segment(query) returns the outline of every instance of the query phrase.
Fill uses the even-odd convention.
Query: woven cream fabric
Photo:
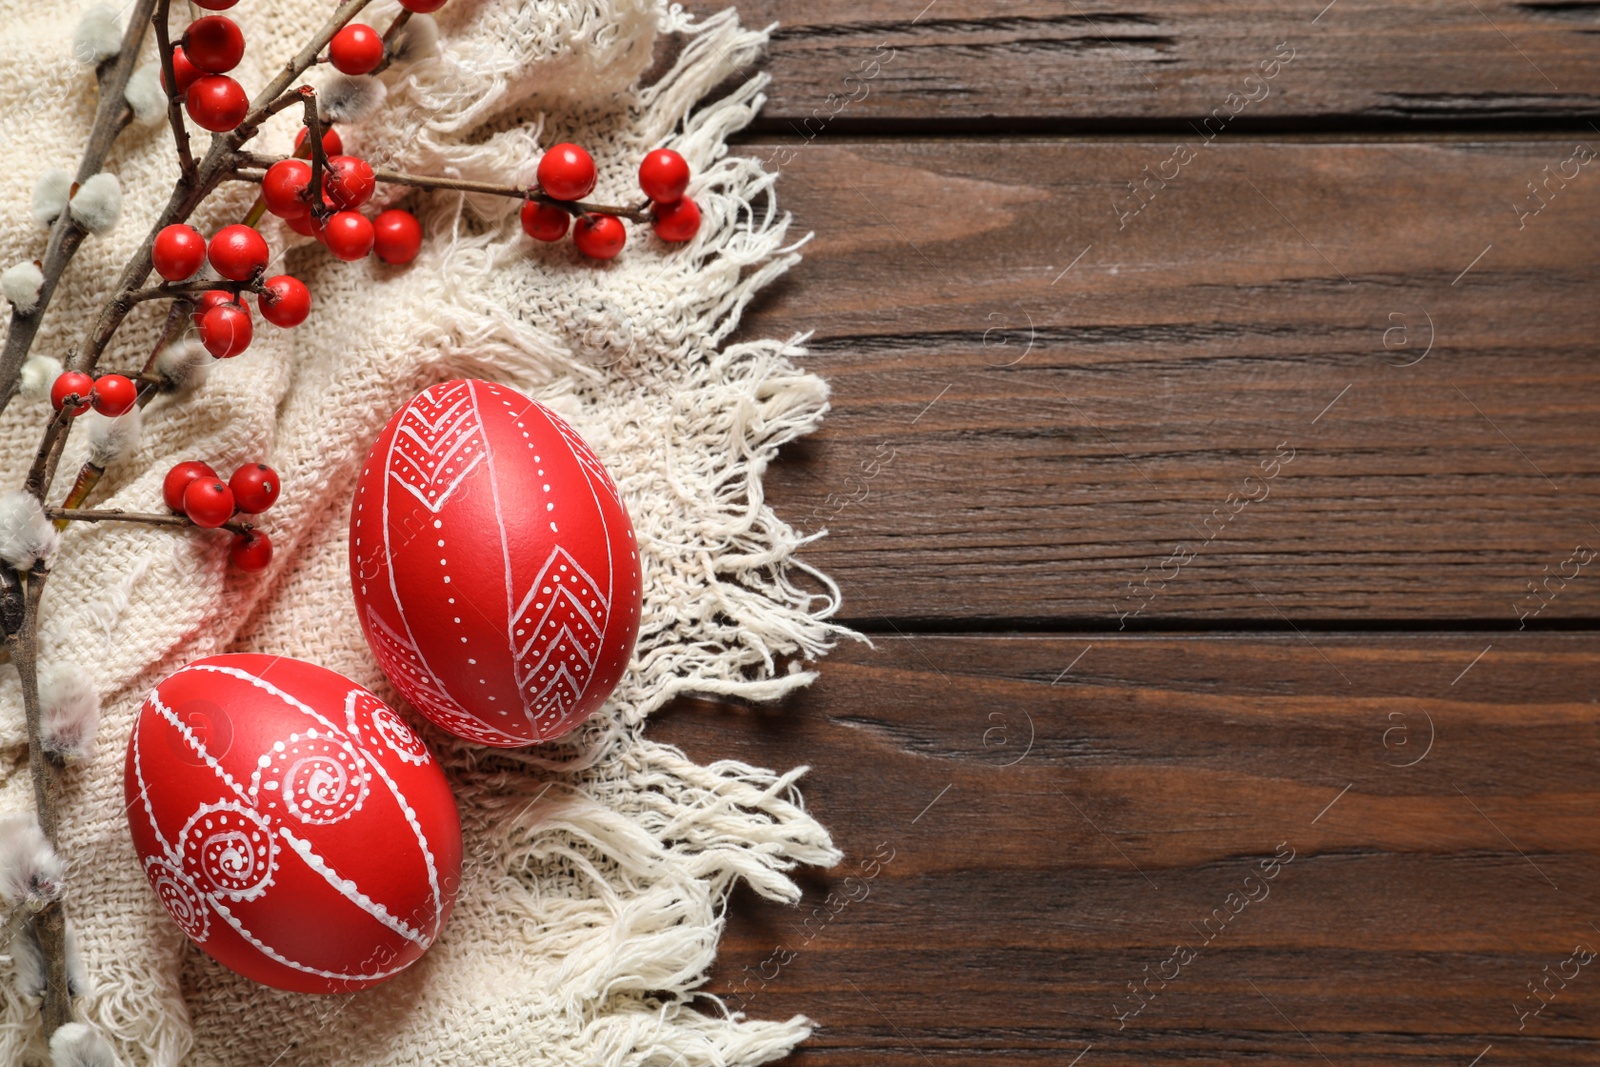
[[[438,193],[405,196],[428,234],[420,258],[406,268],[340,263],[273,223],[264,228],[280,268],[305,279],[315,296],[311,320],[290,332],[257,321],[257,342],[180,403],[161,399],[146,411],[142,446],[109,472],[95,503],[136,510],[159,509],[161,477],[173,462],[200,457],[222,470],[260,457],[283,473],[283,499],[265,519],[278,555],[262,577],[229,571],[226,536],[110,525],[69,530],[45,598],[42,656],[91,668],[105,705],[96,761],[69,774],[62,797],[69,894],[93,989],[79,1006],[131,1064],[722,1065],[777,1059],[809,1032],[809,1022],[732,1019],[696,990],[715,954],[727,892],[741,879],[773,899],[799,896],[786,871],[839,860],[826,831],[805,812],[789,774],[723,761],[703,767],[647,737],[645,717],[682,691],[774,698],[811,677],[783,665],[820,656],[831,639],[832,586],[793,560],[801,539],[764,505],[760,478],[779,445],[815,428],[827,405],[824,383],[795,367],[796,341],[724,344],[749,297],[797,259],[768,174],[723,147],[761,104],[761,80],[702,104],[764,45],[729,12],[701,22],[651,0],[454,0],[440,13],[441,55],[385,74],[389,105],[369,123],[343,129],[347,148],[387,167],[501,182],[528,182],[542,146],[569,138],[589,146],[600,167],[599,200],[634,201],[636,163],[648,148],[670,142],[690,159],[706,226],[691,246],[672,250],[633,226],[628,250],[610,265],[582,261],[568,243],[536,247],[519,232],[513,201]],[[123,754],[133,715],[148,688],[192,658],[227,651],[260,651],[312,659],[396,700],[370,657],[351,609],[345,529],[356,471],[386,417],[424,385],[455,376],[491,377],[520,387],[565,413],[606,461],[631,509],[646,567],[645,615],[635,663],[612,702],[578,734],[546,747],[505,754],[422,730],[457,791],[468,863],[454,916],[437,945],[405,974],[369,992],[339,998],[284,994],[249,984],[191,947],[155,901],[133,854],[123,816]],[[50,165],[75,169],[96,100],[92,74],[68,58],[78,8],[0,0],[0,244],[1,266],[42,255],[46,235],[26,211],[34,180]],[[111,236],[89,239],[53,303],[36,351],[62,356],[93,316],[121,264],[146,233],[177,172],[165,125],[128,130],[107,163],[126,189],[125,219]],[[231,10],[250,42],[237,77],[254,92],[328,15],[328,0],[243,0]],[[0,671],[0,811],[31,807],[17,679]],[[0,421],[0,469],[18,486],[48,408],[19,397]],[[0,995],[0,1064],[38,1056],[37,1015],[6,980]],[[101,369],[136,370],[154,341],[161,309],[145,305],[123,330]],[[195,219],[204,231],[240,217],[255,191],[229,185]],[[281,115],[258,141],[264,150],[287,150],[293,119]],[[670,34],[683,46],[643,84]],[[68,481],[85,447],[75,439],[60,468]],[[381,0],[364,17],[385,26],[394,0]]]

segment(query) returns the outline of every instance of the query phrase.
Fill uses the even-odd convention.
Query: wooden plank
[[[1481,620],[1507,627],[1600,616],[1600,585],[1590,561],[1600,538],[1600,462],[1594,450],[1600,405],[1600,241],[1600,166],[1570,139],[1416,144],[1218,140],[1134,211],[1124,181],[1173,158],[1178,142],[886,142],[812,146],[785,162],[778,196],[802,229],[817,231],[802,263],[746,316],[747,336],[814,330],[809,364],[832,381],[835,409],[817,436],[790,450],[766,483],[779,512],[806,529],[831,531],[808,555],[846,589],[846,616],[948,625],[975,618],[1114,629],[1177,620]]]
[[[1600,103],[1600,14],[1593,3],[1427,0],[1032,0],[1028,2],[805,0],[747,0],[737,6],[747,25],[779,24],[764,68],[775,76],[760,129],[798,140],[861,130],[954,129],[1114,129],[1222,113],[1233,127],[1487,122],[1518,125],[1537,120],[1581,125]],[[702,13],[722,6],[701,2]]]
[[[812,765],[804,795],[848,857],[837,870],[813,877],[797,909],[738,896],[709,989],[755,1018],[810,1014],[822,1027],[792,1065],[1066,1064],[1092,1044],[1082,1066],[1160,1062],[1465,1066],[1492,1044],[1484,1063],[1592,1064],[1600,1053],[1600,982],[1595,963],[1579,967],[1542,1010],[1527,989],[1583,946],[1600,950],[1595,880],[1600,871],[1600,770],[1595,633],[1497,635],[1489,652],[1475,635],[1319,635],[1303,637],[914,637],[840,649],[811,691],[777,713],[686,701],[652,722],[651,733],[701,759],[736,758],[767,766]],[[1140,1012],[1127,986],[1156,971]],[[1180,944],[1195,954],[1187,964],[1166,963]]]

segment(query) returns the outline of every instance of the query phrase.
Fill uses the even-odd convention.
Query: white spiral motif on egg
[[[203,896],[184,873],[162,859],[152,858],[147,862],[146,874],[159,900],[176,923],[194,942],[203,942],[209,937],[209,915],[208,906]]]
[[[369,693],[353,689],[347,697],[346,712],[349,729],[356,737],[381,743],[407,763],[421,767],[430,762],[431,756],[424,742],[409,726],[402,717]]]
[[[181,836],[182,857],[185,868],[212,891],[229,895],[236,900],[253,899],[265,891],[277,866],[277,846],[270,823],[260,813],[236,803],[205,805],[189,819]]]
[[[303,823],[317,825],[343,821],[360,809],[368,793],[371,774],[365,761],[349,742],[341,738],[309,733],[275,743],[263,773],[264,802],[282,809]]]
[[[425,744],[394,711],[381,706],[372,712],[373,730],[386,745],[408,763],[419,765],[427,763],[430,757]]]

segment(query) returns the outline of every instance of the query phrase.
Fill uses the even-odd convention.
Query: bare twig
[[[153,20],[162,72],[162,78],[168,101],[168,116],[175,142],[182,179],[192,184],[195,179],[195,164],[182,108],[173,60],[169,26],[170,0],[158,0]]]
[[[318,56],[336,34],[368,4],[369,0],[345,0],[335,10],[331,18],[287,64],[259,96],[239,128],[213,146],[212,155],[220,148],[232,152],[249,139],[266,116],[265,109],[280,98],[297,79],[316,62]]]
[[[563,201],[548,195],[538,188],[504,185],[461,179],[411,174],[394,171],[374,169],[374,180],[381,182],[428,189],[438,189],[499,196],[554,205],[576,216],[588,214],[610,214],[644,224],[652,220],[648,200],[637,207],[608,205],[579,201]],[[285,158],[241,151],[238,155],[241,166],[265,170]]]
[[[51,519],[61,521],[104,522],[123,522],[172,527],[197,527],[188,517],[172,514],[131,512],[114,509],[87,509],[62,507],[44,509],[46,516]],[[221,529],[238,534],[249,534],[254,528],[253,524],[243,520],[232,520],[215,529]]]
[[[98,484],[106,469],[91,462],[85,462],[81,467],[72,487],[69,491],[61,506],[63,510],[79,509]],[[64,530],[71,520],[64,518],[57,518],[54,523],[58,530]]]
[[[245,131],[239,141],[240,145],[253,136],[259,126],[267,119],[280,112],[300,104],[303,92],[309,87],[303,86],[293,91],[285,93],[260,108],[240,124],[230,136],[234,136],[241,131]],[[236,149],[234,155],[239,159],[239,150]],[[246,123],[251,126],[246,131]]]
[[[308,190],[311,194],[310,210],[312,218],[320,222],[329,212],[324,196],[323,181],[329,165],[323,138],[323,132],[315,91],[309,87],[302,87],[299,91],[304,102],[304,123],[307,130],[306,145],[310,147],[311,161],[311,173]]]
[[[193,303],[184,296],[174,301],[169,309],[168,316],[161,335],[152,349],[138,377],[141,384],[139,399],[141,406],[147,403],[154,390],[146,390],[143,386],[155,384],[150,379],[161,353],[181,335],[194,309]]]
[[[204,281],[175,284],[168,283],[136,290],[128,294],[125,299],[132,304],[154,299],[183,297],[212,290],[221,290],[237,294],[243,291],[264,291],[265,285],[258,280],[234,281],[219,278]]]
[[[65,428],[70,425],[74,418],[73,409],[65,404],[60,410],[56,411],[47,426],[44,438],[32,464],[24,486],[25,490],[41,501],[48,487],[66,440]]]
[[[442,189],[501,196],[550,204],[561,208],[574,215],[593,214],[609,214],[643,223],[651,220],[648,209],[559,200],[536,188],[525,188],[460,179],[415,175],[385,170],[374,170],[374,177],[376,181],[430,189]]]
[[[390,66],[393,60],[393,52],[394,42],[400,32],[409,20],[413,13],[408,9],[402,9],[391,23],[382,36],[384,51],[382,60],[369,74],[373,76],[379,75]]]

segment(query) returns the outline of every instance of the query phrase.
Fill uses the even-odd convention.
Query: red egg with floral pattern
[[[601,707],[624,675],[638,634],[642,595],[641,568],[632,524],[615,484],[596,454],[561,416],[507,386],[478,380],[454,380],[429,387],[398,410],[380,434],[359,477],[351,513],[349,551],[352,586],[360,624],[379,665],[406,700],[438,726],[467,740],[498,747],[517,747],[550,740],[574,728]]]
[[[462,847],[457,808],[446,778],[420,738],[374,694],[333,671],[292,658],[262,655],[225,655],[198,660],[163,680],[147,697],[135,721],[125,760],[126,814],[138,859],[160,903],[189,938],[217,962],[259,983],[295,992],[344,993],[376,985],[414,963],[437,938],[452,908],[461,875]]]

